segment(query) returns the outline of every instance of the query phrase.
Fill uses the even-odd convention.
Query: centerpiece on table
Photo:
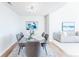
[[[29,34],[28,40],[33,39],[32,35],[33,36],[35,32],[35,29],[37,29],[37,23],[36,22],[28,21],[30,22],[26,23],[26,30],[28,30],[30,35]]]

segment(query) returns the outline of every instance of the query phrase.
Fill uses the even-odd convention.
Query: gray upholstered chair
[[[44,42],[41,43],[41,45],[43,48],[43,50],[44,48],[47,55],[47,49],[46,48],[47,42],[49,35],[44,33],[43,31],[42,36],[43,38],[44,36]]]
[[[21,40],[24,36],[22,32],[21,32],[17,34],[16,33],[17,43],[19,47],[18,56],[20,54],[20,50],[23,49],[24,45],[24,44],[20,42]]]

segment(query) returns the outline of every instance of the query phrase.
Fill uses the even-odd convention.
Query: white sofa
[[[53,35],[53,37],[56,41],[61,42],[70,42],[75,43],[79,42],[79,32],[54,32]]]

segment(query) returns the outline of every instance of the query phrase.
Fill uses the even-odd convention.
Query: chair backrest
[[[44,37],[44,42],[42,43],[46,43],[48,39],[49,35],[44,32],[42,34],[43,39]]]
[[[22,32],[21,32],[17,34],[16,35],[17,41],[20,41],[24,36]]]
[[[45,32],[43,32],[41,36],[44,37],[45,36]]]
[[[21,38],[25,37],[24,36],[24,35],[21,31],[20,34]]]
[[[46,33],[44,37],[46,41],[47,40],[48,40],[49,35],[47,34]]]
[[[16,34],[17,41],[20,41],[20,35],[18,34]]]

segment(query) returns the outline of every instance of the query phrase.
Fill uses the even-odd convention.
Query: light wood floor
[[[62,49],[57,46],[55,46],[57,45],[52,42],[49,42],[47,45],[47,53],[49,54],[46,55],[45,51],[41,46],[40,49],[40,53],[39,57],[66,57],[67,55]],[[9,57],[27,57],[25,54],[25,50],[24,52],[25,47],[22,51],[21,49],[20,55],[18,55],[18,47],[17,45],[11,53],[10,53]]]
[[[52,42],[50,42],[49,45],[50,48],[55,51],[56,54],[57,52],[57,56],[60,57],[69,57],[61,48],[54,43]]]

